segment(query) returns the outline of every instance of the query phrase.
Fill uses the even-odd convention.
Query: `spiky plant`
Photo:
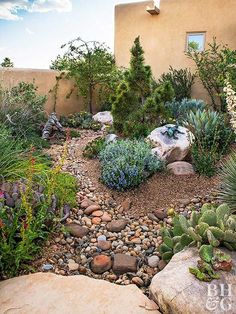
[[[229,158],[228,160],[224,162],[222,168],[220,176],[221,181],[221,185],[219,191],[219,196],[221,200],[228,204],[228,205],[233,213],[236,213],[236,152],[234,152]]]

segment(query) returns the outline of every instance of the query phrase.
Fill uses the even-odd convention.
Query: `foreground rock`
[[[104,112],[99,112],[93,116],[93,120],[102,124],[111,125],[113,124],[113,118],[110,111],[102,111]]]
[[[190,149],[190,145],[189,132],[186,128],[179,126],[178,130],[180,133],[176,132],[175,137],[170,137],[166,134],[167,128],[175,125],[169,124],[162,127],[157,128],[151,132],[151,134],[146,138],[150,141],[154,148],[153,152],[158,154],[161,158],[166,160],[169,163],[183,160],[188,154]]]
[[[167,166],[168,171],[175,175],[194,175],[195,173],[193,166],[189,163],[184,161],[176,161],[178,162],[174,162],[168,165]]]
[[[209,283],[197,280],[193,275],[189,273],[189,267],[196,266],[199,257],[197,249],[193,248],[181,252],[175,255],[167,266],[152,279],[150,290],[153,299],[159,306],[161,311],[166,314],[176,313],[181,314],[201,314],[212,313],[217,314],[224,313],[231,314],[235,313],[236,305],[236,252],[230,253],[233,258],[233,268],[231,272],[220,272],[221,278],[211,282],[217,290],[217,295],[213,295],[216,290],[212,291],[212,297],[208,291]],[[225,296],[220,296],[220,284],[224,287]],[[232,297],[228,297],[227,290],[228,292],[231,286]]]
[[[148,299],[135,285],[124,286],[120,286],[101,280],[92,279],[85,276],[75,276],[65,277],[49,274],[38,273],[32,275],[24,276],[11,279],[0,283],[0,305],[1,303],[0,313],[20,313],[29,314],[33,313],[42,314],[46,313],[51,314],[66,313],[75,314],[79,313],[100,314],[114,314],[123,313],[136,314],[159,313],[156,304]]]

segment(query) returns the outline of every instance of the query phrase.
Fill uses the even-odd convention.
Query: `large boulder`
[[[0,313],[39,314],[63,314],[67,313],[74,314],[82,313],[95,314],[117,314],[121,313],[138,314],[147,314],[151,313],[156,314],[160,312],[157,309],[157,305],[146,297],[136,285],[122,286],[116,285],[103,280],[99,280],[80,275],[65,277],[49,273],[38,273],[20,277],[0,282]]]
[[[102,124],[108,125],[112,125],[113,123],[113,118],[110,111],[102,111],[104,112],[99,112],[93,116],[93,120]]]
[[[173,257],[167,266],[163,270],[153,277],[150,288],[151,295],[153,299],[159,306],[161,311],[165,314],[170,314],[174,313],[179,314],[201,314],[212,313],[217,314],[224,313],[231,314],[235,313],[236,305],[236,252],[230,253],[233,259],[233,269],[229,272],[220,272],[220,280],[214,280],[210,283],[197,280],[193,275],[189,273],[189,267],[195,267],[199,258],[198,250],[196,248],[192,248],[180,252]],[[227,295],[231,293],[231,297]]]
[[[147,138],[151,143],[154,148],[152,153],[159,155],[163,159],[165,159],[168,163],[172,163],[172,162],[184,160],[188,154],[190,149],[190,132],[186,128],[179,126],[178,129],[179,132],[176,132],[175,137],[169,137],[166,132],[168,127],[174,127],[174,124],[169,124],[162,127],[157,128],[151,132],[151,133]]]

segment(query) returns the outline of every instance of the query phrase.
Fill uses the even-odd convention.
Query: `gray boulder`
[[[165,314],[203,314],[210,313],[219,314],[224,313],[231,314],[236,313],[236,252],[226,252],[233,257],[233,269],[229,272],[220,272],[221,278],[218,280],[214,280],[210,283],[197,280],[193,275],[189,273],[189,267],[195,267],[199,258],[198,250],[196,248],[192,248],[180,252],[173,257],[167,266],[163,270],[153,277],[150,288],[150,292],[153,299],[159,306],[161,311]]]
[[[110,111],[102,111],[104,112],[99,112],[93,116],[93,120],[102,124],[108,125],[112,125],[113,123],[113,118]]]
[[[147,138],[148,141],[150,141],[153,147],[153,153],[159,155],[162,159],[166,159],[167,163],[172,163],[172,162],[184,160],[184,158],[188,155],[190,148],[190,143],[191,145],[190,139],[191,133],[186,128],[179,126],[177,130],[181,133],[176,133],[176,137],[169,137],[166,132],[168,127],[173,127],[173,124],[169,124],[162,127],[157,128],[151,132],[151,134]]]

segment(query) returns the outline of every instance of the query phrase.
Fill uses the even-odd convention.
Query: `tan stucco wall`
[[[206,42],[211,42],[214,35],[217,39],[217,42],[228,44],[230,48],[236,49],[236,0],[160,0],[160,15],[151,15],[146,12],[146,5],[152,6],[153,1],[147,1],[143,2],[117,5],[115,9],[115,53],[116,61],[119,66],[128,67],[130,55],[129,51],[136,36],[140,35],[142,45],[145,51],[146,64],[151,65],[154,75],[157,79],[162,73],[167,72],[170,65],[177,69],[188,67],[195,69],[192,61],[187,58],[184,53],[186,42],[186,32],[206,32]],[[200,84],[196,83],[193,89],[192,97],[200,98],[208,100],[207,94]]]
[[[47,102],[45,106],[45,110],[49,113],[53,112],[55,98],[53,90],[56,84],[56,77],[59,76],[59,72],[52,70],[25,69],[9,68],[0,68],[0,85],[6,88],[10,88],[16,85],[21,81],[28,82],[35,82],[35,84],[38,88],[38,93],[42,95],[47,95]],[[58,94],[57,92],[56,112],[60,115],[68,115],[66,114],[77,112],[85,109],[84,105],[84,101],[82,97],[77,95],[77,90],[74,86],[74,82],[66,79],[61,79],[59,83]],[[73,88],[73,92],[69,98],[65,97],[70,93]]]

